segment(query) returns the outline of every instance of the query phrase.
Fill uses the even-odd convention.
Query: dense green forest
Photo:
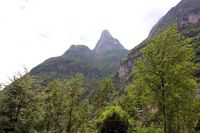
[[[107,78],[101,81],[96,85],[94,90],[88,93],[88,88],[84,85],[85,80],[83,75],[78,73],[70,78],[61,80],[57,79],[52,81],[46,86],[42,84],[40,80],[30,75],[26,70],[25,75],[18,74],[13,76],[12,83],[6,86],[0,92],[0,132],[5,133],[193,133],[200,132],[200,97],[197,92],[199,87],[195,74],[199,69],[199,64],[193,62],[195,56],[195,52],[191,45],[191,40],[178,33],[178,26],[174,24],[165,29],[158,35],[149,40],[146,47],[142,50],[142,55],[137,61],[134,69],[129,77],[130,83],[125,88],[121,89],[116,85],[112,78]]]

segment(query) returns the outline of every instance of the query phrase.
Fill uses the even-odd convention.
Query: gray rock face
[[[150,32],[149,37],[151,37],[155,35],[160,33],[161,31],[162,30],[168,26],[174,23],[177,23],[180,27],[181,30],[184,30],[185,26],[194,25],[198,23],[199,23],[200,18],[199,14],[200,8],[200,0],[182,0],[182,1],[175,6],[176,7],[171,8],[166,15],[162,17],[158,23],[152,28]]]

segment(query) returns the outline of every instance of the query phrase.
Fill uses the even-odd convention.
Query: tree
[[[190,40],[182,36],[178,33],[178,28],[176,24],[169,27],[160,34],[151,39],[146,48],[142,49],[142,57],[136,62],[136,66],[134,74],[135,82],[139,82],[141,84],[146,86],[150,91],[154,101],[158,109],[158,114],[161,114],[161,120],[163,124],[164,133],[178,132],[176,133],[187,131],[192,133],[192,126],[196,121],[196,112],[194,111],[195,101],[196,91],[197,85],[196,78],[193,76],[196,69],[196,65],[191,61],[194,59],[195,53],[190,44]]]
[[[19,76],[14,76],[12,83],[4,88],[4,90],[3,97],[1,101],[0,118],[0,128],[2,132],[25,132],[31,128],[30,126],[31,124],[25,120],[27,120],[27,115],[26,115],[29,110],[30,106],[31,107],[34,100],[32,89],[33,80],[32,80],[31,76],[26,73],[23,77],[20,73]]]
[[[113,102],[114,98],[114,95],[115,97],[117,93],[115,88],[113,84],[111,79],[106,79],[104,80],[100,83],[100,85],[98,89],[97,89],[95,94],[94,97],[93,102],[94,100],[94,104],[96,108],[97,109],[101,110],[105,107],[112,102]]]
[[[133,85],[132,82],[130,85],[126,87],[124,95],[122,95],[118,103],[123,110],[127,112],[133,121],[135,123],[131,123],[134,127],[141,123],[143,127],[145,124],[146,126],[146,119],[144,118],[147,118],[147,113],[149,109],[148,108],[148,104],[149,106],[152,102],[151,97],[149,97],[149,90],[145,88],[145,85],[135,81]]]
[[[77,116],[82,112],[79,112],[79,108],[81,104],[81,95],[83,94],[83,90],[84,90],[82,86],[83,80],[83,76],[80,74],[78,74],[69,80],[66,80],[63,82],[66,95],[67,101],[67,108],[66,113],[67,115],[66,132],[69,133],[73,132],[74,129],[78,119]]]
[[[67,100],[63,89],[62,82],[57,80],[53,81],[48,85],[46,92],[45,106],[44,107],[46,113],[45,122],[47,127],[47,131],[53,130],[55,132],[62,132],[64,129],[64,125],[66,117],[66,107],[67,109],[66,100]]]
[[[86,97],[81,103],[81,105],[79,107],[78,118],[78,122],[76,123],[77,131],[79,133],[86,133],[91,132],[90,129],[90,121],[91,117],[90,119],[91,110],[91,106],[88,99]]]
[[[54,132],[58,132],[58,133],[66,131],[68,133],[78,132],[78,130],[82,129],[87,126],[87,124],[90,112],[90,106],[89,102],[86,97],[84,99],[83,94],[84,90],[82,86],[83,78],[82,74],[78,74],[73,77],[72,78],[61,81],[56,80],[50,83],[47,88],[46,91],[45,105],[44,106],[46,114],[45,116],[46,130],[49,131]],[[86,132],[85,129],[81,132]]]

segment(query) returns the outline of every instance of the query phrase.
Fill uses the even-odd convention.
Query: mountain
[[[100,56],[110,51],[112,51],[125,50],[125,49],[117,39],[113,38],[111,34],[110,34],[108,30],[104,30],[102,33],[100,38],[96,45],[96,46],[93,51],[94,51],[95,54]]]
[[[141,49],[145,47],[148,40],[154,36],[158,34],[165,28],[172,24],[177,23],[179,27],[179,30],[181,34],[192,39],[192,44],[194,48],[196,51],[196,55],[195,62],[199,62],[200,60],[200,0],[183,0],[170,10],[168,12],[165,16],[162,17],[152,29],[147,39],[146,39],[140,44],[131,50],[121,63],[117,74],[115,78],[117,81],[119,85],[125,85],[130,74],[134,68],[134,64],[135,60],[137,60],[141,53]],[[197,73],[197,76],[200,77],[200,73]]]
[[[62,55],[57,57],[53,57],[48,59],[34,68],[30,71],[30,74],[37,77],[42,80],[44,84],[46,84],[50,81],[54,79],[63,79],[68,78],[76,74],[77,73],[82,73],[88,83],[94,83],[97,81],[112,75],[115,71],[116,72],[119,65],[120,60],[128,53],[128,50],[123,47],[120,42],[111,35],[108,30],[104,30],[101,35],[100,38],[97,43],[95,48],[91,51],[87,46],[83,45],[71,45],[71,47]]]

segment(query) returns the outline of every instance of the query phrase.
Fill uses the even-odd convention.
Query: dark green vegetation
[[[189,44],[190,40],[183,37],[177,33],[178,31],[176,24],[171,26],[159,35],[150,40],[146,48],[143,49],[141,59],[136,62],[136,67],[134,75],[135,81],[134,79],[136,89],[139,89],[143,88],[147,93],[146,97],[151,96],[148,105],[156,108],[158,112],[157,117],[158,117],[157,121],[161,124],[163,128],[165,133],[178,132],[176,133],[188,132],[193,133],[193,127],[196,123],[198,119],[197,117],[199,112],[196,109],[198,108],[198,104],[196,101],[196,97],[197,85],[196,78],[193,76],[197,68],[196,64],[192,62],[195,56],[194,50],[192,48]],[[139,83],[139,87],[137,88],[137,83]]]
[[[43,84],[47,85],[48,83],[54,79],[65,79],[69,78],[77,73],[82,73],[85,77],[84,81],[85,80],[84,84],[90,86],[98,81],[110,76],[111,75],[118,69],[120,60],[125,56],[128,52],[120,43],[117,39],[113,38],[107,30],[104,30],[102,33],[100,38],[96,45],[96,47],[92,50],[90,50],[87,46],[81,45],[73,45],[61,56],[48,59],[41,64],[37,66],[31,70],[30,74],[36,76],[41,80],[43,81]]]
[[[113,78],[108,78],[112,73],[116,71],[119,61],[123,57],[127,51],[121,45],[118,40],[113,38],[108,31],[104,31],[94,50],[91,50],[85,46],[81,45],[76,46],[72,45],[69,50],[61,56],[49,59],[24,75],[14,76],[13,82],[5,87],[0,93],[0,132],[5,133],[196,133],[200,132],[200,108],[199,81],[200,74],[199,61],[200,32],[199,28],[200,16],[200,0],[183,0],[178,5],[170,10],[167,15],[163,17],[153,29],[150,34],[149,38],[132,50],[121,62],[118,75]]]

